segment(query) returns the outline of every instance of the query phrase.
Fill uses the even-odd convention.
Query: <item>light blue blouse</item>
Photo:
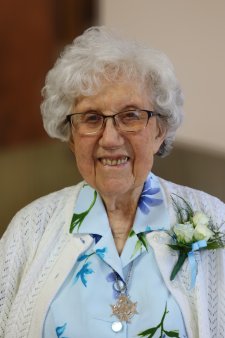
[[[71,225],[71,232],[79,237],[83,234],[89,234],[94,238],[90,247],[80,255],[69,275],[65,277],[65,281],[52,302],[47,313],[43,329],[43,338],[107,338],[116,337],[120,338],[137,337],[187,337],[182,314],[178,305],[166,287],[156,263],[152,249],[148,244],[145,237],[146,233],[156,230],[165,230],[169,228],[169,218],[165,204],[162,190],[156,176],[150,174],[145,183],[139,202],[133,226],[121,255],[119,256],[115,245],[105,209],[102,200],[96,191],[86,184],[82,188],[77,200]],[[113,331],[112,323],[119,320],[112,313],[112,305],[115,305],[120,294],[115,288],[115,280],[127,281],[128,294],[131,301],[136,304],[137,313],[127,322],[123,322],[123,328],[118,332]]]

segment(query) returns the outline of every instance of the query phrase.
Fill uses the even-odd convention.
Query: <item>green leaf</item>
[[[168,244],[169,247],[174,250],[180,250],[180,246],[178,245],[172,244]]]
[[[184,205],[186,205],[188,213],[192,218],[194,214],[194,213],[191,206],[190,205],[184,198],[176,194],[172,194],[179,198],[183,201]]]
[[[186,222],[191,220],[194,214],[194,213],[189,203],[182,197],[178,195],[174,194],[172,194],[171,197],[175,210],[176,210],[178,223],[184,224]],[[175,199],[172,195],[176,196],[177,198],[177,200],[175,200]],[[180,202],[179,200],[180,198]],[[183,207],[182,205],[183,203]]]
[[[177,263],[175,265],[172,271],[170,278],[171,282],[173,280],[178,272],[182,266],[184,262],[187,257],[187,253],[184,253],[180,252]]]
[[[207,248],[207,249],[212,250],[214,249],[225,248],[225,245],[224,245],[219,242],[210,242],[212,243],[207,243]],[[206,249],[206,248],[202,248],[205,249]]]
[[[79,231],[79,229],[83,221],[90,211],[94,205],[96,201],[97,197],[97,193],[98,192],[94,191],[94,195],[93,199],[89,208],[83,212],[78,214],[74,213],[71,221],[70,228],[70,233],[72,233],[76,226],[77,227]]]
[[[138,336],[150,338],[154,336],[155,332],[158,330],[159,326],[158,326],[151,328],[144,331],[138,334]]]
[[[164,330],[163,326],[166,315],[170,312],[167,309],[167,303],[166,303],[164,311],[162,318],[160,322],[157,326],[146,330],[138,334],[138,336],[150,338],[152,338],[158,329],[160,328],[161,332],[160,337],[162,337],[162,333],[164,333],[169,337],[177,337],[179,338],[179,331],[175,330],[169,331]]]
[[[129,237],[131,237],[135,235],[135,231],[132,229],[129,234]]]
[[[138,239],[136,243],[135,248],[132,254],[131,258],[134,257],[135,254],[140,250],[141,250],[142,246],[142,242]]]
[[[178,244],[168,244],[168,246],[174,250],[178,250],[184,253],[189,253],[187,252],[191,251],[191,245],[180,243]]]
[[[146,234],[144,233],[140,233],[137,235],[139,239],[142,243],[146,250],[148,251],[148,243],[146,239]]]
[[[78,226],[78,231],[84,219],[88,213],[86,210],[85,212],[78,214],[73,214],[73,215],[70,227],[70,233],[72,233],[72,232],[76,226],[77,228]]]
[[[175,337],[179,338],[179,331],[176,330],[170,331],[163,330],[164,333],[169,337]]]
[[[160,326],[163,324],[165,317],[169,311],[167,311],[167,303],[166,303],[163,315],[161,321]]]

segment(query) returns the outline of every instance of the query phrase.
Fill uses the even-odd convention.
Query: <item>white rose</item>
[[[200,212],[196,212],[193,217],[193,223],[195,228],[196,226],[201,225],[208,226],[209,222],[209,219],[204,213]]]
[[[194,239],[198,241],[199,240],[204,240],[208,241],[213,235],[214,234],[206,225],[202,224],[199,224],[195,227],[194,232]]]
[[[191,223],[187,223],[185,224],[176,224],[173,229],[175,234],[176,234],[178,242],[187,243],[188,243],[192,242],[193,238],[194,228],[192,224]]]

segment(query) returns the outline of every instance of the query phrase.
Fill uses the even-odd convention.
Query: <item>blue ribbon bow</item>
[[[191,250],[188,254],[188,258],[191,270],[191,280],[190,289],[192,289],[195,285],[196,278],[197,274],[197,264],[195,258],[195,254],[194,252],[199,250],[202,248],[207,247],[207,243],[206,240],[199,240],[199,241],[192,243],[192,252]]]

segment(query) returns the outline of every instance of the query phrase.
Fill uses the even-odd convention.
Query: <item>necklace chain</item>
[[[129,282],[130,281],[131,275],[132,270],[134,261],[133,260],[130,264],[130,267],[126,277],[124,281],[122,281],[122,280],[118,278],[118,274],[115,271],[116,279],[116,291],[120,293],[120,294],[122,293],[126,293],[127,295]]]
[[[115,271],[116,277],[115,285],[113,286],[116,291],[119,292],[119,296],[116,303],[117,304],[111,305],[112,311],[112,315],[115,315],[121,322],[124,321],[129,322],[132,317],[136,314],[137,314],[136,305],[137,307],[137,302],[133,303],[130,299],[128,293],[128,286],[131,276],[131,274],[133,266],[133,261],[132,261],[127,275],[125,281],[122,281],[122,280],[118,278],[118,275]]]

